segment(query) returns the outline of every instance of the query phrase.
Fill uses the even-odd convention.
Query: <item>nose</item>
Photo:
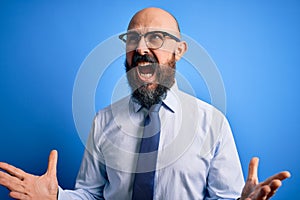
[[[140,54],[140,55],[144,55],[149,53],[149,49],[148,48],[145,40],[144,37],[141,37],[141,38],[136,48],[136,52]]]

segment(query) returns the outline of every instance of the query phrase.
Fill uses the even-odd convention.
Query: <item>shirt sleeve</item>
[[[72,200],[76,199],[81,200],[97,200],[104,199],[103,194],[103,190],[108,180],[107,181],[106,169],[104,161],[102,154],[99,149],[100,137],[99,131],[100,131],[99,123],[96,116],[94,120],[82,161],[80,169],[76,179],[75,190],[64,190],[59,187],[58,200]]]
[[[241,196],[242,189],[244,185],[244,180],[240,162],[236,147],[232,133],[228,122],[224,116],[220,130],[221,134],[220,139],[216,146],[214,156],[211,162],[207,180],[207,196],[206,200],[215,199],[236,199]]]

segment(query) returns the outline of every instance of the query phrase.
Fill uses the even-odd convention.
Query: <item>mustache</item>
[[[141,55],[137,53],[135,53],[132,59],[132,63],[131,67],[133,67],[138,66],[136,65],[140,62],[142,62],[157,63],[158,63],[157,59],[154,57],[147,55],[149,54]]]

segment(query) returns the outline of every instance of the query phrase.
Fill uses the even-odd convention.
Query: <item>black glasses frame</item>
[[[139,36],[139,40],[137,41],[140,41],[143,36],[145,37],[150,34],[157,33],[159,33],[163,35],[163,39],[162,44],[158,47],[153,49],[157,49],[162,48],[160,47],[164,44],[165,38],[165,37],[169,37],[177,42],[180,42],[180,39],[173,35],[169,33],[162,31],[151,31],[144,34],[141,34],[137,32],[133,31],[129,31],[129,32],[124,33],[120,35],[119,34],[119,39],[121,40],[125,43],[127,43],[127,39],[126,41],[125,36],[126,36],[130,33],[135,33]],[[147,42],[148,43],[146,40],[146,44],[149,49]]]

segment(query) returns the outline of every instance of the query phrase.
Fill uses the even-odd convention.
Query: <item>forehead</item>
[[[153,27],[146,27],[142,28],[137,28],[129,29],[127,32],[127,34],[133,35],[138,34],[138,35],[141,34],[146,35],[144,34],[155,33],[166,33],[164,32],[169,33],[175,35],[175,32],[173,30],[161,28]]]
[[[164,11],[155,9],[151,9],[139,12],[135,15],[133,17],[130,22],[128,27],[128,31],[135,31],[143,33],[151,31],[159,30],[161,31],[170,32],[174,34],[175,35],[179,35],[179,32],[176,20],[174,18],[172,15]]]

